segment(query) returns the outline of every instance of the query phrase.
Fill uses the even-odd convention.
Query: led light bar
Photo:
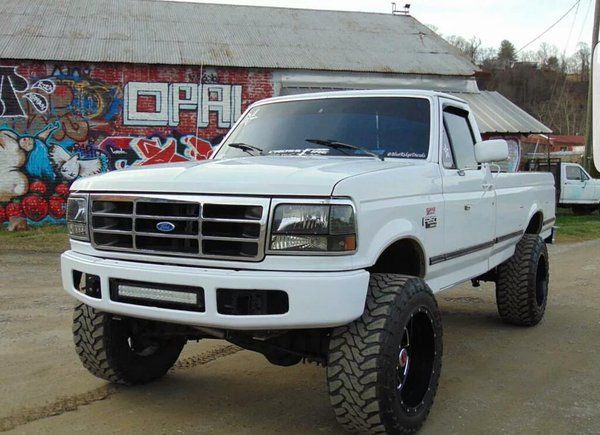
[[[157,301],[162,302],[195,305],[198,303],[198,296],[196,293],[171,290],[160,289],[148,287],[135,286],[127,284],[118,284],[118,296],[125,297]]]

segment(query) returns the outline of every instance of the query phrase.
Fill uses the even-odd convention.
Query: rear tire
[[[347,431],[366,433],[383,433],[404,434],[416,432],[425,421],[431,409],[438,385],[442,360],[442,328],[440,314],[433,293],[422,279],[408,276],[375,273],[371,275],[365,310],[362,317],[347,325],[334,329],[331,335],[328,357],[327,375],[330,398],[338,421]]]
[[[95,376],[117,384],[131,385],[147,383],[165,375],[177,360],[186,341],[184,338],[175,337],[167,338],[150,338],[142,336],[144,326],[153,322],[141,323],[135,319],[125,318],[116,319],[111,314],[98,311],[84,304],[80,304],[74,309],[73,328],[73,335],[77,353],[86,369]]]
[[[537,235],[525,234],[517,245],[514,256],[499,266],[496,287],[496,295],[498,311],[503,322],[521,326],[533,326],[539,323],[544,315],[547,302],[549,277],[549,267],[547,247],[544,241]]]

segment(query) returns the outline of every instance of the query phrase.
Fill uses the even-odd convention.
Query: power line
[[[540,34],[515,52],[515,54],[520,52],[531,44],[539,39],[559,23],[577,6],[580,4],[581,0],[577,0],[561,17],[545,30]]]
[[[578,15],[579,12],[580,2],[577,5],[571,26],[569,32],[568,37],[566,41],[562,55],[563,59],[565,57],[568,46],[570,43],[572,35]]]
[[[591,0],[589,0],[587,9],[581,27],[581,29],[576,42],[581,42],[581,37],[585,29],[585,28],[589,14],[593,1]]]
[[[568,37],[565,43],[564,48],[562,54],[562,61],[565,62],[566,52],[569,44],[571,40],[571,38],[575,25],[579,11],[580,4],[578,2],[575,12],[573,20],[570,28]],[[566,91],[567,85],[567,76],[565,73],[562,77],[563,81],[561,90],[558,99],[556,100],[557,104],[555,110],[558,110],[563,100]],[[557,73],[551,95],[551,100],[555,100],[555,94],[559,79],[562,76]],[[591,5],[591,0],[589,2]],[[563,67],[565,66],[563,62]]]

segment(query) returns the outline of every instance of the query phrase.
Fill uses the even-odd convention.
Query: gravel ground
[[[0,249],[0,428],[18,433],[252,433],[340,433],[329,405],[323,369],[312,365],[300,365],[289,368],[272,367],[262,356],[219,341],[208,341],[188,344],[174,370],[164,379],[149,385],[133,388],[115,387],[93,377],[83,369],[73,349],[70,330],[73,302],[61,289],[59,278],[59,259],[56,253],[11,253]],[[536,328],[524,329],[502,325],[496,313],[493,285],[484,285],[478,289],[465,286],[438,294],[444,322],[444,362],[440,386],[434,407],[422,433],[600,433],[600,283],[600,240],[575,244],[551,246],[551,291],[545,320]]]

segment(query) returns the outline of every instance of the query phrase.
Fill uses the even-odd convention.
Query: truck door
[[[563,202],[568,204],[573,203],[587,203],[598,202],[593,200],[595,195],[594,188],[594,183],[588,182],[590,181],[590,177],[579,164],[568,164],[564,164],[564,185]]]
[[[477,140],[474,127],[474,118],[469,115],[468,107],[450,101],[442,105],[442,140],[440,164],[443,178],[443,192],[445,204],[444,222],[445,220],[445,257],[434,259],[445,263],[445,266],[466,278],[486,270],[495,234],[495,193],[492,182],[492,178],[488,168],[477,164],[474,152],[474,145]]]

